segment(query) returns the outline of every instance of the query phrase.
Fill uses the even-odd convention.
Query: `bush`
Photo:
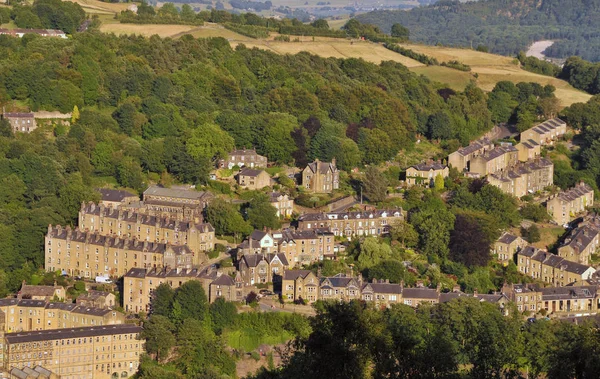
[[[215,250],[213,250],[209,252],[208,251],[207,255],[209,259],[214,259],[218,257],[219,256],[219,252]]]
[[[255,351],[252,351],[250,354],[251,358],[255,360],[255,361],[259,361],[260,359],[261,358],[259,353]]]
[[[436,58],[430,57],[424,54],[418,53],[414,51],[400,46],[396,44],[391,44],[387,43],[383,45],[386,48],[402,55],[418,61],[421,63],[428,65],[440,65]]]
[[[440,65],[462,71],[467,72],[471,71],[471,67],[466,64],[460,62],[455,60],[451,60],[453,61],[444,62]]]
[[[528,203],[521,208],[520,212],[523,218],[531,220],[535,222],[542,222],[550,220],[550,216],[547,211],[546,208],[538,204]]]
[[[532,225],[528,228],[521,228],[521,234],[529,243],[533,243],[538,242],[541,240],[541,235],[538,227],[534,224],[535,225]]]
[[[260,38],[269,38],[269,30],[265,27],[250,25],[244,25],[229,23],[222,24],[225,28],[248,37],[257,39]]]

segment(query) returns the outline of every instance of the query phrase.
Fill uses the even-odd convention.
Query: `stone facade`
[[[563,225],[568,223],[575,219],[577,215],[585,211],[587,207],[593,206],[594,202],[594,190],[588,185],[582,182],[572,188],[561,192],[548,200],[546,204],[547,211],[551,215],[553,220],[559,225]]]
[[[103,308],[112,308],[117,305],[115,295],[111,293],[104,291],[90,290],[86,293],[81,295],[76,298],[76,304],[86,307]]]
[[[470,163],[470,172],[477,174],[483,177],[484,176],[507,170],[510,167],[515,165],[518,161],[518,150],[510,144],[505,144],[502,146],[498,146],[472,159]]]
[[[144,353],[144,340],[140,338],[142,328],[136,325],[125,324],[121,325],[99,326],[30,332],[12,333],[4,335],[4,355],[3,364],[5,371],[14,368],[23,369],[27,367],[41,366],[59,375],[63,379],[79,379],[83,377],[93,379],[112,379],[133,376],[137,371],[141,354]]]
[[[519,161],[525,162],[531,160],[541,157],[541,145],[532,140],[526,140],[528,141],[523,141],[519,143],[515,146],[518,151],[518,157]]]
[[[288,262],[284,254],[247,254],[242,256],[238,263],[238,267],[244,286],[253,286],[260,284],[272,283],[276,280],[281,278],[285,269],[289,267]]]
[[[302,300],[310,303],[315,302],[318,298],[319,284],[319,280],[311,270],[287,270],[283,272],[282,285],[282,298],[287,301]]]
[[[357,236],[378,236],[388,234],[392,224],[396,221],[405,219],[401,209],[391,209],[389,210],[379,210],[360,212],[339,212],[317,213],[311,213],[300,216],[298,220],[298,230],[326,230],[331,232],[336,236],[345,236],[351,238]]]
[[[521,141],[527,141],[532,140],[540,145],[551,145],[559,138],[566,133],[567,128],[567,124],[559,118],[554,118],[537,125],[521,133]]]
[[[508,170],[498,174],[489,175],[487,179],[490,184],[499,188],[504,192],[519,198],[528,194],[540,191],[553,184],[553,164],[549,159],[541,158],[527,162],[518,164]]]
[[[407,186],[421,185],[429,188],[434,186],[435,179],[438,175],[445,179],[449,174],[449,166],[438,163],[422,163],[411,166],[406,170],[406,182]]]
[[[12,130],[15,132],[29,133],[36,129],[37,127],[36,121],[33,113],[3,113],[2,118],[6,120],[10,123]]]
[[[288,229],[281,232],[277,232],[273,233],[277,246],[277,251],[285,255],[286,259],[291,266],[306,265],[323,260],[325,256],[334,254],[335,237],[333,233],[325,231],[310,230],[302,231]]]
[[[596,216],[588,216],[576,228],[571,230],[558,249],[558,255],[566,260],[579,263],[585,265],[589,264],[590,256],[595,253],[599,246],[600,242],[600,217]]]
[[[238,184],[242,187],[246,189],[253,190],[258,190],[271,185],[271,180],[270,176],[266,171],[262,170],[253,169],[247,168],[243,168],[238,175]]]
[[[592,267],[567,260],[561,257],[536,248],[532,246],[528,246],[517,253],[517,265],[519,272],[533,278],[555,286],[564,286],[575,282],[579,282],[590,279],[596,270]]]
[[[476,157],[485,153],[490,150],[494,147],[493,143],[487,138],[484,138],[473,142],[468,146],[461,148],[454,152],[449,155],[448,160],[448,165],[452,167],[457,169],[459,172],[468,171],[470,170],[470,163],[472,159]]]
[[[172,217],[177,215],[180,220],[182,218],[189,219],[200,217],[203,210],[214,196],[209,192],[203,191],[199,191],[187,186],[174,186],[169,188],[153,185],[144,191],[143,196],[143,203],[141,205],[146,213],[164,216]]]
[[[292,216],[294,209],[294,200],[289,198],[288,194],[284,194],[277,192],[272,192],[269,196],[269,200],[271,205],[277,209],[277,216],[283,218],[289,218]]]
[[[100,193],[101,197],[100,203],[107,207],[117,207],[123,205],[127,205],[136,202],[140,200],[139,196],[123,190],[101,188],[97,190]]]
[[[123,324],[125,320],[124,314],[113,309],[103,308],[88,307],[71,303],[54,303],[42,300],[0,299],[0,309],[5,315],[4,331],[9,332],[37,331],[53,329],[79,327]]]
[[[81,276],[87,278],[93,278],[99,276],[118,277],[124,275],[130,267],[145,268],[156,268],[171,267],[190,268],[201,264],[207,260],[206,254],[199,252],[195,254],[188,245],[173,245],[166,243],[142,241],[135,239],[104,236],[98,233],[84,232],[77,229],[72,231],[69,226],[65,228],[50,226],[45,241],[45,267],[48,272],[60,271],[73,276]]]
[[[254,168],[257,167],[263,168],[267,167],[268,162],[266,157],[258,154],[256,152],[254,149],[243,149],[239,150],[235,150],[229,153],[227,159],[219,161],[219,167],[224,168],[232,169],[234,166]]]
[[[496,255],[498,260],[506,266],[510,261],[514,261],[514,257],[516,253],[527,245],[527,241],[520,237],[506,232],[494,243],[492,254]]]
[[[336,161],[334,158],[331,163],[325,162],[320,162],[318,159],[308,165],[302,172],[302,186],[307,192],[318,193],[330,193],[339,188],[339,172],[336,166]]]

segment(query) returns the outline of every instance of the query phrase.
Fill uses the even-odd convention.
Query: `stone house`
[[[284,254],[247,254],[242,256],[238,263],[238,267],[244,286],[253,286],[260,284],[272,283],[275,281],[280,279],[284,272],[289,266],[288,262]]]
[[[596,270],[592,267],[575,262],[569,261],[561,257],[536,248],[532,246],[528,246],[517,252],[517,265],[519,272],[536,279],[555,286],[564,286],[575,282],[579,282],[590,279]]]
[[[17,296],[18,299],[24,299],[39,300],[50,301],[55,299],[59,300],[63,300],[66,296],[66,292],[64,287],[56,284],[56,281],[53,286],[47,285],[28,285],[23,280],[21,289],[18,291]]]
[[[531,193],[540,191],[553,184],[553,163],[549,159],[543,158],[539,158],[529,162],[520,163],[501,173],[492,174],[487,177],[488,183],[499,188],[504,192],[519,198]]]
[[[520,237],[507,232],[504,232],[500,238],[495,242],[493,247],[492,254],[496,255],[498,260],[506,266],[510,261],[514,261],[514,257],[517,252],[521,249],[527,246],[527,241]]]
[[[439,302],[440,294],[440,288],[435,289],[431,288],[423,287],[420,283],[417,287],[411,288],[403,288],[402,293],[402,303],[409,306],[413,307],[417,307],[421,304],[436,304]]]
[[[348,277],[343,274],[338,274],[332,277],[325,277],[320,279],[319,292],[319,299],[326,300],[337,300],[348,301],[361,298],[361,286],[362,288],[361,278]]]
[[[546,310],[549,314],[560,316],[565,316],[571,314],[587,314],[596,313],[599,308],[599,300],[597,292],[598,286],[587,286],[575,285],[573,286],[540,288],[541,298],[541,307]]]
[[[527,141],[532,140],[540,145],[551,145],[559,138],[566,133],[567,128],[567,124],[559,118],[554,118],[537,125],[521,133],[521,141]]]
[[[330,193],[339,188],[339,172],[336,166],[336,161],[334,157],[331,162],[320,162],[318,159],[311,163],[309,163],[302,173],[302,186],[307,192],[318,193]]]
[[[238,271],[235,278],[225,274],[216,274],[219,276],[214,281],[210,283],[209,302],[213,302],[220,297],[227,301],[239,302],[243,301],[245,294],[243,288],[243,284],[240,273]]]
[[[283,194],[279,192],[271,192],[269,195],[269,203],[277,209],[277,216],[281,218],[289,218],[292,216],[294,209],[294,200],[289,198],[288,194]]]
[[[566,260],[579,263],[585,265],[589,264],[590,256],[595,253],[599,246],[600,240],[600,218],[596,217],[589,217],[583,222],[579,224],[577,228],[571,230],[568,235],[558,248],[558,255]]]
[[[547,211],[551,215],[553,220],[559,225],[563,225],[568,223],[575,219],[577,215],[585,211],[587,207],[593,206],[594,202],[594,190],[588,185],[582,182],[567,190],[563,191],[549,199],[546,204]]]
[[[253,190],[258,190],[271,185],[271,180],[270,176],[266,171],[262,170],[246,168],[242,168],[238,175],[238,184],[242,187],[246,189]]]
[[[518,157],[519,161],[525,162],[531,160],[541,157],[541,146],[536,142],[532,140],[528,140],[524,141],[523,140],[515,146],[518,151]]]
[[[301,299],[310,303],[315,302],[319,297],[318,293],[319,291],[319,280],[311,270],[285,270],[283,274],[282,283],[282,296],[284,300],[293,301],[299,300]]]
[[[103,379],[126,378],[134,376],[138,370],[140,357],[144,352],[144,346],[145,340],[141,337],[142,327],[130,324],[94,326],[47,330],[30,332],[9,333],[3,336],[4,359],[3,364],[6,371],[13,368],[26,373],[30,367],[37,367],[24,378],[45,378],[47,373],[52,372],[62,379],[84,377],[96,379]]]
[[[100,193],[101,197],[100,203],[107,207],[117,207],[121,205],[125,205],[137,202],[140,200],[138,195],[133,194],[127,191],[121,190],[103,188],[99,188],[97,191]]]
[[[519,312],[530,312],[534,314],[541,310],[542,300],[542,293],[536,286],[521,284],[507,284],[505,283],[502,288],[502,293],[508,297],[516,306]]]
[[[267,158],[256,153],[256,149],[242,149],[240,150],[235,150],[229,153],[227,159],[223,159],[219,161],[219,167],[231,169],[235,166],[242,167],[256,168],[254,167],[266,168],[268,164]]]
[[[76,304],[84,307],[105,308],[113,308],[117,305],[115,295],[112,293],[104,291],[90,290],[87,293],[79,295],[76,299]]]
[[[395,284],[389,283],[389,280],[380,280],[378,281],[374,279],[371,283],[365,283],[361,290],[361,294],[362,300],[369,302],[373,302],[378,306],[389,306],[393,304],[398,304],[402,302],[403,290],[403,286],[400,284]]]
[[[277,251],[285,255],[287,260],[292,266],[305,265],[324,260],[325,255],[334,254],[335,237],[332,232],[316,230],[308,230],[302,231],[287,229],[278,233],[274,233],[277,245]]]
[[[3,113],[2,118],[6,120],[10,123],[11,127],[14,132],[20,132],[29,133],[37,128],[35,117],[33,113]]]
[[[417,185],[423,186],[429,188],[434,186],[435,179],[438,175],[445,179],[449,174],[449,169],[447,165],[444,165],[438,162],[433,162],[431,163],[422,163],[411,166],[406,170],[406,180],[407,186],[411,187]]]
[[[503,144],[502,146],[498,146],[472,159],[470,163],[470,172],[478,174],[482,177],[491,174],[504,171],[518,162],[518,150],[510,144]]]
[[[298,222],[298,230],[327,230],[331,232],[336,236],[345,236],[351,238],[357,236],[381,236],[389,233],[390,228],[396,220],[403,220],[404,216],[401,208],[397,209],[387,209],[359,212],[339,212],[317,213],[308,213],[299,217]]]
[[[493,144],[488,138],[484,138],[479,140],[472,142],[467,146],[459,149],[449,155],[448,160],[448,165],[452,167],[457,169],[459,172],[468,171],[470,170],[470,163],[472,159],[494,148]]]

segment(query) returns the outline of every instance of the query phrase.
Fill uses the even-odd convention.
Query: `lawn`
[[[250,328],[247,328],[242,330],[229,331],[225,332],[225,340],[227,341],[227,345],[235,349],[240,349],[240,347],[247,352],[255,350],[259,346],[263,344],[272,345],[283,344],[295,337],[284,330],[277,335],[260,335]]]
[[[441,66],[424,66],[420,67],[415,67],[411,68],[411,71],[423,75],[431,80],[446,84],[451,88],[458,91],[462,91],[471,80],[476,80],[472,73],[468,72],[465,72]]]
[[[107,33],[113,33],[117,35],[128,35],[132,34],[146,36],[158,35],[161,37],[172,37],[190,32],[197,28],[196,26],[186,25],[174,25],[152,24],[147,24],[143,25],[135,24],[109,23],[105,23],[103,22],[100,28],[101,31]]]
[[[541,238],[539,242],[534,243],[533,246],[542,249],[551,249],[552,247],[565,232],[565,229],[559,226],[548,224],[538,225],[539,229]]]

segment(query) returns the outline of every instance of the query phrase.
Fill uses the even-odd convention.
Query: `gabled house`
[[[242,187],[251,190],[258,190],[271,185],[271,180],[270,176],[267,172],[263,170],[247,168],[242,168],[238,175],[238,184]]]
[[[302,186],[307,192],[318,193],[330,193],[339,188],[339,172],[336,166],[336,161],[334,157],[331,162],[320,162],[318,159],[311,163],[309,163],[302,173]]]
[[[564,121],[558,118],[553,118],[522,132],[521,135],[521,141],[527,141],[532,140],[541,145],[551,145],[560,137],[566,133],[567,125]]]
[[[408,186],[413,186],[418,185],[426,187],[434,187],[435,178],[438,176],[445,178],[449,175],[449,169],[447,165],[444,165],[438,162],[432,162],[430,163],[422,163],[411,166],[406,170],[406,182]]]
[[[546,205],[548,213],[551,215],[553,220],[559,225],[563,225],[568,223],[575,219],[577,215],[585,211],[587,207],[593,206],[594,202],[594,190],[588,185],[582,182],[569,189],[561,192],[547,201]]]
[[[267,167],[268,162],[267,157],[257,154],[256,149],[238,149],[240,150],[235,150],[229,153],[227,159],[223,159],[219,161],[219,167],[231,169],[235,166],[242,167],[256,168],[254,167]]]
[[[515,254],[521,249],[527,246],[527,241],[520,237],[507,232],[504,232],[500,238],[496,241],[493,247],[492,254],[496,255],[498,260],[505,265],[514,260]]]
[[[566,260],[582,264],[587,265],[592,254],[594,254],[600,245],[600,217],[596,216],[587,217],[583,222],[579,224],[577,228],[571,230],[558,249],[558,255]]]
[[[235,278],[225,274],[218,273],[218,277],[209,285],[209,300],[211,303],[220,297],[227,301],[241,302],[244,298],[245,294],[243,290],[243,284],[240,273],[237,271]]]
[[[269,196],[269,203],[277,209],[277,216],[283,218],[288,218],[292,216],[294,209],[294,200],[289,198],[288,194],[283,194],[279,192],[272,192]]]
[[[309,270],[287,270],[283,272],[282,285],[282,295],[283,299],[292,301],[303,300],[310,303],[314,302],[318,299],[319,285],[319,280],[313,272]]]
[[[347,301],[355,299],[360,299],[362,283],[360,282],[360,278],[348,277],[343,274],[339,274],[332,277],[325,277],[320,279],[319,298],[323,300],[340,300]]]
[[[389,280],[373,280],[373,283],[365,283],[362,288],[361,293],[362,300],[369,302],[373,302],[379,306],[389,306],[398,303],[402,303],[402,296],[403,288],[402,284],[397,284],[389,283]]]
[[[259,284],[273,283],[275,280],[280,279],[285,269],[289,267],[288,262],[284,254],[247,254],[242,256],[238,263],[238,267],[242,280],[244,286],[253,286]]]

